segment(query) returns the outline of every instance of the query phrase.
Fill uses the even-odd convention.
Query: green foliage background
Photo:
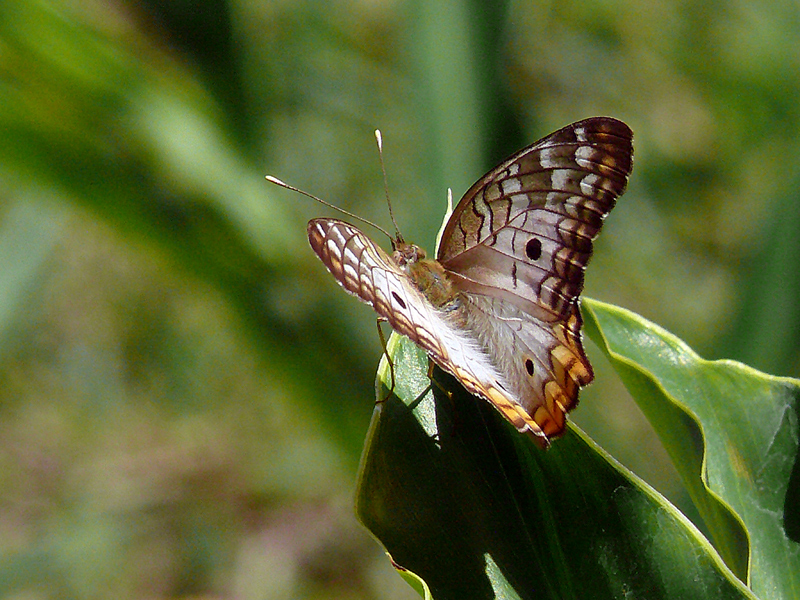
[[[374,399],[374,375],[380,352],[371,311],[341,293],[305,244],[305,221],[324,209],[265,182],[267,172],[383,225],[387,218],[372,130],[382,128],[391,197],[405,236],[432,249],[448,186],[457,198],[482,173],[512,151],[574,120],[598,114],[624,119],[635,131],[635,166],[629,190],[607,221],[587,275],[586,294],[632,309],[675,333],[707,358],[734,358],[779,376],[800,374],[800,226],[798,125],[800,121],[800,10],[793,2],[566,2],[390,1],[92,2],[13,0],[0,4],[0,560],[0,596],[43,598],[225,597],[252,598],[414,598],[352,514],[357,465]],[[573,418],[604,447],[692,515],[684,493],[657,440],[601,355],[590,347],[597,375]]]

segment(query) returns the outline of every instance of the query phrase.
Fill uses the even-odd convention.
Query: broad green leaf
[[[620,466],[574,427],[547,452],[539,450],[533,441],[517,433],[489,405],[468,395],[448,376],[435,370],[433,390],[427,390],[427,357],[409,340],[394,335],[388,347],[395,366],[394,393],[387,389],[388,369],[382,368],[378,384],[378,401],[362,459],[357,500],[357,514],[399,564],[420,576],[428,584],[433,598],[753,598],[695,527],[650,487]]]
[[[800,462],[798,458],[798,412],[800,381],[770,376],[733,361],[709,361],[701,358],[672,334],[628,311],[588,299],[583,305],[587,331],[603,350],[664,443],[708,527],[717,548],[736,573],[762,598],[800,598]]]

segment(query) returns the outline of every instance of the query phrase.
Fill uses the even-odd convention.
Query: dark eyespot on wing
[[[404,309],[408,308],[407,307],[405,302],[397,293],[397,292],[392,291],[392,295],[395,301]]]
[[[529,358],[525,360],[525,366],[527,371],[530,376],[533,376],[534,372],[534,365],[533,361]]]
[[[542,246],[541,241],[537,238],[531,238],[526,244],[525,249],[527,257],[531,260],[537,260],[540,258],[542,251]]]

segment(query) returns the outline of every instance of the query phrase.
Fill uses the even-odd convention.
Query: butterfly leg
[[[452,401],[452,393],[443,387],[433,376],[433,372],[436,365],[432,360],[429,359],[427,376],[430,382],[426,388],[417,396],[413,402],[409,404],[409,408],[414,409],[433,388],[434,386],[447,396]]]
[[[388,396],[378,402],[385,402],[389,395],[393,394],[395,387],[395,370],[393,361],[388,352],[387,341],[380,324],[387,321],[384,317],[379,317],[376,321],[377,328],[379,337],[383,351],[389,365],[391,380],[391,384]],[[422,400],[431,389],[431,384],[434,384],[447,393],[438,383],[434,381],[432,376],[434,365],[433,361],[429,361],[428,377],[431,382],[409,405],[409,408],[413,410]]]
[[[436,367],[436,363],[429,359],[428,364],[428,371],[427,376],[431,383],[427,388],[431,390],[431,386],[435,386],[450,399],[452,400],[452,392],[444,387],[443,385],[434,378],[434,370]]]
[[[432,381],[408,406],[409,410],[414,410],[424,398],[432,389],[432,384],[435,383],[431,380]]]

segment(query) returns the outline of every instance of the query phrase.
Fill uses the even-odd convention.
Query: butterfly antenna
[[[385,229],[370,221],[323,200],[320,198],[286,183],[268,174],[265,178],[272,183],[295,192],[299,193],[316,201],[345,215],[351,218],[362,222],[376,229],[386,235],[392,242],[394,247],[395,239]]]
[[[383,157],[382,140],[382,135],[379,129],[374,130],[377,143],[380,164],[383,176],[385,196],[390,217],[395,230],[395,237],[393,240],[393,247],[398,243],[404,243],[404,241],[394,216],[390,199],[388,185],[388,180]]]

